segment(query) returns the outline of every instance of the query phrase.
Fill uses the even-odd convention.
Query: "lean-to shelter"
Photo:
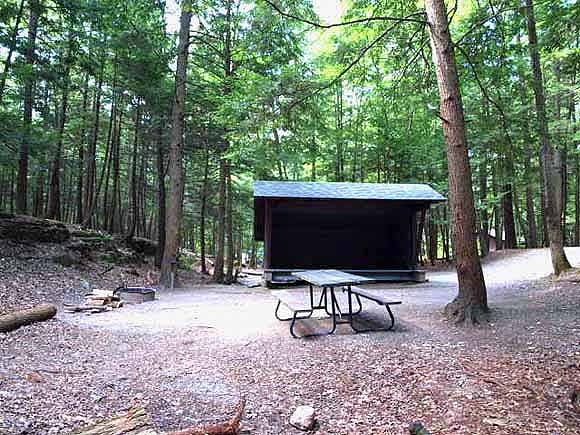
[[[443,196],[426,184],[400,184],[323,182],[254,181],[254,234],[255,240],[264,242],[264,280],[267,284],[292,281],[291,272],[300,270],[335,269],[372,277],[380,281],[423,281],[426,274],[417,268],[418,247],[417,234],[417,215],[434,203],[445,201]]]

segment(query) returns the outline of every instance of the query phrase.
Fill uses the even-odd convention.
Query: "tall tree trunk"
[[[218,197],[218,211],[217,234],[215,257],[214,280],[223,284],[226,278],[224,271],[226,247],[225,248],[226,233],[227,195],[227,175],[229,168],[229,162],[223,155],[220,160],[220,173]],[[224,38],[223,57],[224,85],[223,94],[228,96],[231,92],[231,82],[233,74],[232,41],[233,36],[232,21],[232,14],[233,0],[226,0],[225,33]],[[224,137],[224,141],[225,145],[222,151],[226,151],[228,147],[228,139]],[[276,129],[274,129],[274,136],[279,140]],[[227,131],[227,127],[224,130],[224,136]]]
[[[21,0],[20,3],[18,13],[17,13],[15,25],[11,34],[9,47],[7,56],[4,63],[4,68],[2,74],[0,78],[0,107],[2,104],[5,88],[7,78],[11,65],[12,60],[12,56],[16,48],[17,41],[17,37],[20,29],[20,23],[22,18],[25,0]]]
[[[135,123],[134,140],[132,157],[131,176],[131,209],[132,207],[131,219],[127,238],[131,239],[134,237],[138,219],[139,219],[138,213],[137,192],[138,189],[137,184],[137,162],[138,154],[139,132],[139,128],[141,120],[141,106],[139,102],[136,110],[135,119]]]
[[[235,241],[234,243],[233,224],[233,195],[231,181],[231,166],[228,160],[226,172],[226,185],[227,193],[226,220],[225,224],[226,234],[226,246],[227,250],[226,265],[226,275],[225,282],[229,284],[233,283],[234,279]]]
[[[449,174],[449,194],[452,216],[452,238],[459,285],[457,298],[446,306],[446,315],[458,322],[479,323],[488,313],[486,288],[475,238],[476,232],[475,210],[467,143],[465,132],[465,124],[452,43],[448,27],[447,9],[443,0],[426,0],[425,4],[428,21],[433,61],[436,72],[440,98],[440,110],[443,120],[443,130],[447,147],[447,155]]]
[[[120,188],[120,154],[122,122],[123,116],[123,111],[119,109],[119,118],[114,139],[113,137],[111,152],[111,159],[113,176],[111,209],[109,210],[110,220],[108,228],[109,232],[114,233],[121,233],[121,213]],[[121,103],[119,107],[123,107]]]
[[[156,162],[157,166],[158,196],[158,202],[157,233],[158,245],[156,255],[156,266],[161,268],[165,243],[166,231],[166,190],[165,183],[166,169],[164,166],[164,150],[162,130],[162,119],[160,119],[156,134],[157,136],[157,158]]]
[[[500,171],[499,165],[494,165],[492,175],[492,184],[494,195],[496,199],[494,206],[493,214],[494,218],[494,229],[496,240],[495,246],[496,250],[502,250],[504,247],[504,233],[502,219],[501,206],[500,193],[499,181],[500,177],[499,171]]]
[[[201,271],[202,274],[208,274],[206,263],[206,234],[207,195],[209,179],[209,142],[206,140],[204,148],[204,169],[203,182],[201,196],[200,223],[200,249]]]
[[[556,144],[556,153],[560,153],[561,161],[561,165],[559,169],[561,185],[560,188],[560,203],[562,238],[562,242],[565,247],[566,243],[566,214],[568,190],[567,181],[568,183],[567,176],[567,141],[563,139],[563,134],[564,132],[561,125],[561,116],[562,96],[559,88],[561,85],[561,64],[558,59],[554,64],[554,74],[558,87],[554,97],[554,116],[556,125],[553,137]]]
[[[175,81],[175,96],[172,111],[172,125],[170,149],[168,167],[170,182],[169,202],[166,214],[166,233],[164,253],[161,267],[160,284],[166,287],[174,287],[177,279],[177,256],[179,244],[179,238],[182,216],[183,173],[182,162],[183,132],[183,120],[186,92],[187,68],[189,45],[190,26],[192,14],[191,0],[183,0],[181,7],[180,27],[176,76]]]
[[[227,162],[225,158],[221,158],[220,161],[220,174],[218,200],[217,232],[217,234],[215,253],[214,278],[215,282],[224,282],[225,277],[224,272],[225,237],[226,205],[226,190],[227,168]]]
[[[576,190],[574,193],[574,204],[575,208],[574,227],[574,246],[580,246],[580,159],[577,153],[574,159],[574,168],[576,183]]]
[[[433,209],[431,209],[428,214],[429,238],[429,257],[431,265],[434,266],[437,260],[438,240],[438,234],[436,220],[436,215]]]
[[[61,170],[61,164],[64,134],[65,124],[66,126],[68,104],[70,71],[72,66],[73,56],[73,41],[72,31],[69,35],[67,53],[65,59],[62,96],[59,120],[57,142],[57,146],[51,167],[49,187],[48,205],[47,218],[52,219],[61,219],[61,190],[60,186]]]
[[[101,98],[104,70],[104,60],[101,66],[101,70],[97,79],[97,86],[94,99],[94,120],[91,139],[87,150],[86,159],[86,174],[84,200],[85,210],[83,214],[84,218],[84,224],[91,224],[92,219],[96,204],[96,197],[95,193],[96,183],[96,151],[98,140],[100,118]]]
[[[23,126],[24,132],[22,141],[20,145],[16,193],[16,212],[22,214],[27,214],[28,167],[29,153],[29,144],[31,132],[33,101],[34,97],[33,92],[35,81],[34,73],[31,71],[26,77],[24,87],[24,97]],[[35,53],[36,41],[40,11],[40,0],[29,0],[29,8],[28,37],[26,46],[25,59],[26,65],[32,70],[35,62]]]
[[[415,245],[416,243],[416,252],[417,258],[414,259],[416,265],[418,262],[422,267],[425,264],[424,259],[424,255],[423,235],[425,231],[426,212],[425,208],[417,214],[418,220],[417,231]]]
[[[533,76],[533,85],[535,100],[538,134],[541,146],[540,151],[543,174],[546,206],[545,210],[547,227],[549,238],[552,263],[554,274],[558,275],[563,271],[571,267],[564,251],[561,226],[561,197],[560,193],[561,181],[561,160],[557,152],[550,143],[547,124],[544,89],[534,13],[533,0],[526,0],[526,12],[530,58]]]
[[[526,214],[527,226],[527,248],[538,248],[538,239],[534,201],[534,196],[532,166],[533,155],[532,146],[532,139],[530,130],[528,109],[526,109],[521,117],[522,121],[523,134],[524,138],[524,167],[525,191]],[[520,83],[519,90],[521,103],[523,107],[527,107],[528,104],[526,96],[525,80],[523,72],[518,67],[518,74]],[[519,34],[518,39],[519,42]]]
[[[574,161],[575,161],[574,169],[575,171],[575,220],[574,243],[575,246],[580,246],[580,159],[579,155],[575,153]],[[576,126],[576,118],[574,102],[572,102],[572,125]],[[577,149],[580,145],[580,143],[574,144],[574,149]],[[572,131],[575,133],[579,130],[575,126]]]
[[[79,136],[78,155],[78,175],[77,182],[76,205],[76,223],[81,225],[84,219],[83,216],[84,209],[83,208],[83,183],[84,177],[83,170],[85,162],[85,146],[87,141],[86,130],[88,99],[89,74],[85,72],[85,78],[83,87],[82,112],[82,125],[81,132]]]
[[[344,180],[344,149],[343,126],[343,94],[342,83],[340,80],[336,85],[335,108],[336,123],[335,127],[338,134],[336,149],[335,164],[335,180],[340,182]]]
[[[488,203],[487,168],[487,151],[483,150],[482,160],[479,166],[479,185],[481,206],[480,215],[480,229],[479,236],[481,256],[486,257],[489,253],[489,216],[487,208]]]
[[[514,199],[513,192],[513,184],[509,182],[504,185],[504,190],[502,198],[502,212],[504,225],[505,237],[505,249],[512,249],[516,248],[516,235],[514,213],[513,203]]]

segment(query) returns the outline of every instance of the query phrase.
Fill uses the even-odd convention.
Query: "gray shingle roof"
[[[445,197],[426,184],[393,184],[371,183],[327,182],[302,182],[280,181],[254,181],[254,197],[287,198],[318,199],[354,199],[403,200],[435,202],[445,201]]]

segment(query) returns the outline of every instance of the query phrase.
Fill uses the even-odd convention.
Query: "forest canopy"
[[[259,249],[252,235],[252,181],[256,179],[396,183],[428,183],[446,195],[449,191],[447,148],[441,126],[450,120],[443,118],[424,2],[410,1],[342,0],[334,23],[319,17],[317,11],[335,4],[305,0],[220,0],[184,1],[178,6],[157,0],[133,0],[121,3],[111,0],[4,0],[0,6],[0,210],[56,219],[117,233],[152,238],[164,243],[166,203],[174,187],[168,173],[171,145],[178,145],[182,177],[183,219],[180,226],[181,245],[203,256],[212,255],[230,277],[234,262],[255,261]],[[563,244],[580,245],[580,184],[578,88],[580,4],[574,1],[466,1],[448,2],[446,9],[463,107],[480,254],[487,254],[491,234],[498,248],[537,247],[548,245],[547,203],[557,199]],[[422,227],[423,260],[452,259],[450,205],[433,207]],[[547,198],[541,156],[542,130],[539,126],[538,85],[545,99],[545,124],[556,179]],[[181,113],[175,112],[180,46],[186,50]],[[187,35],[179,36],[179,15],[190,14]],[[541,65],[535,70],[529,54],[536,49]],[[538,41],[530,41],[530,19],[533,23]],[[173,129],[183,120],[180,132]]]

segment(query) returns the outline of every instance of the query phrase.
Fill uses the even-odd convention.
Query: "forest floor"
[[[160,293],[157,301],[90,316],[60,312],[55,319],[0,335],[0,434],[63,434],[136,405],[145,406],[160,430],[174,429],[228,418],[241,396],[248,400],[242,424],[245,432],[257,435],[301,433],[288,425],[288,418],[296,406],[308,403],[318,411],[318,434],[406,434],[409,422],[420,420],[434,434],[580,434],[580,414],[573,407],[568,394],[580,383],[580,295],[577,274],[554,281],[545,277],[551,270],[546,250],[500,252],[485,262],[485,272],[492,312],[490,325],[476,328],[461,328],[444,321],[440,308],[456,294],[454,271],[431,271],[428,283],[376,285],[368,287],[405,302],[394,310],[398,323],[394,331],[354,335],[346,326],[331,336],[300,340],[291,339],[287,324],[274,320],[275,299],[268,290],[195,283],[185,289]],[[144,281],[148,268],[110,268],[97,264],[65,268],[29,252],[32,248],[8,244],[0,246],[0,312],[45,301],[61,304],[82,297],[81,279],[98,288],[113,288],[122,280]],[[580,266],[580,249],[568,250],[573,265]],[[371,317],[379,312],[373,307]]]

